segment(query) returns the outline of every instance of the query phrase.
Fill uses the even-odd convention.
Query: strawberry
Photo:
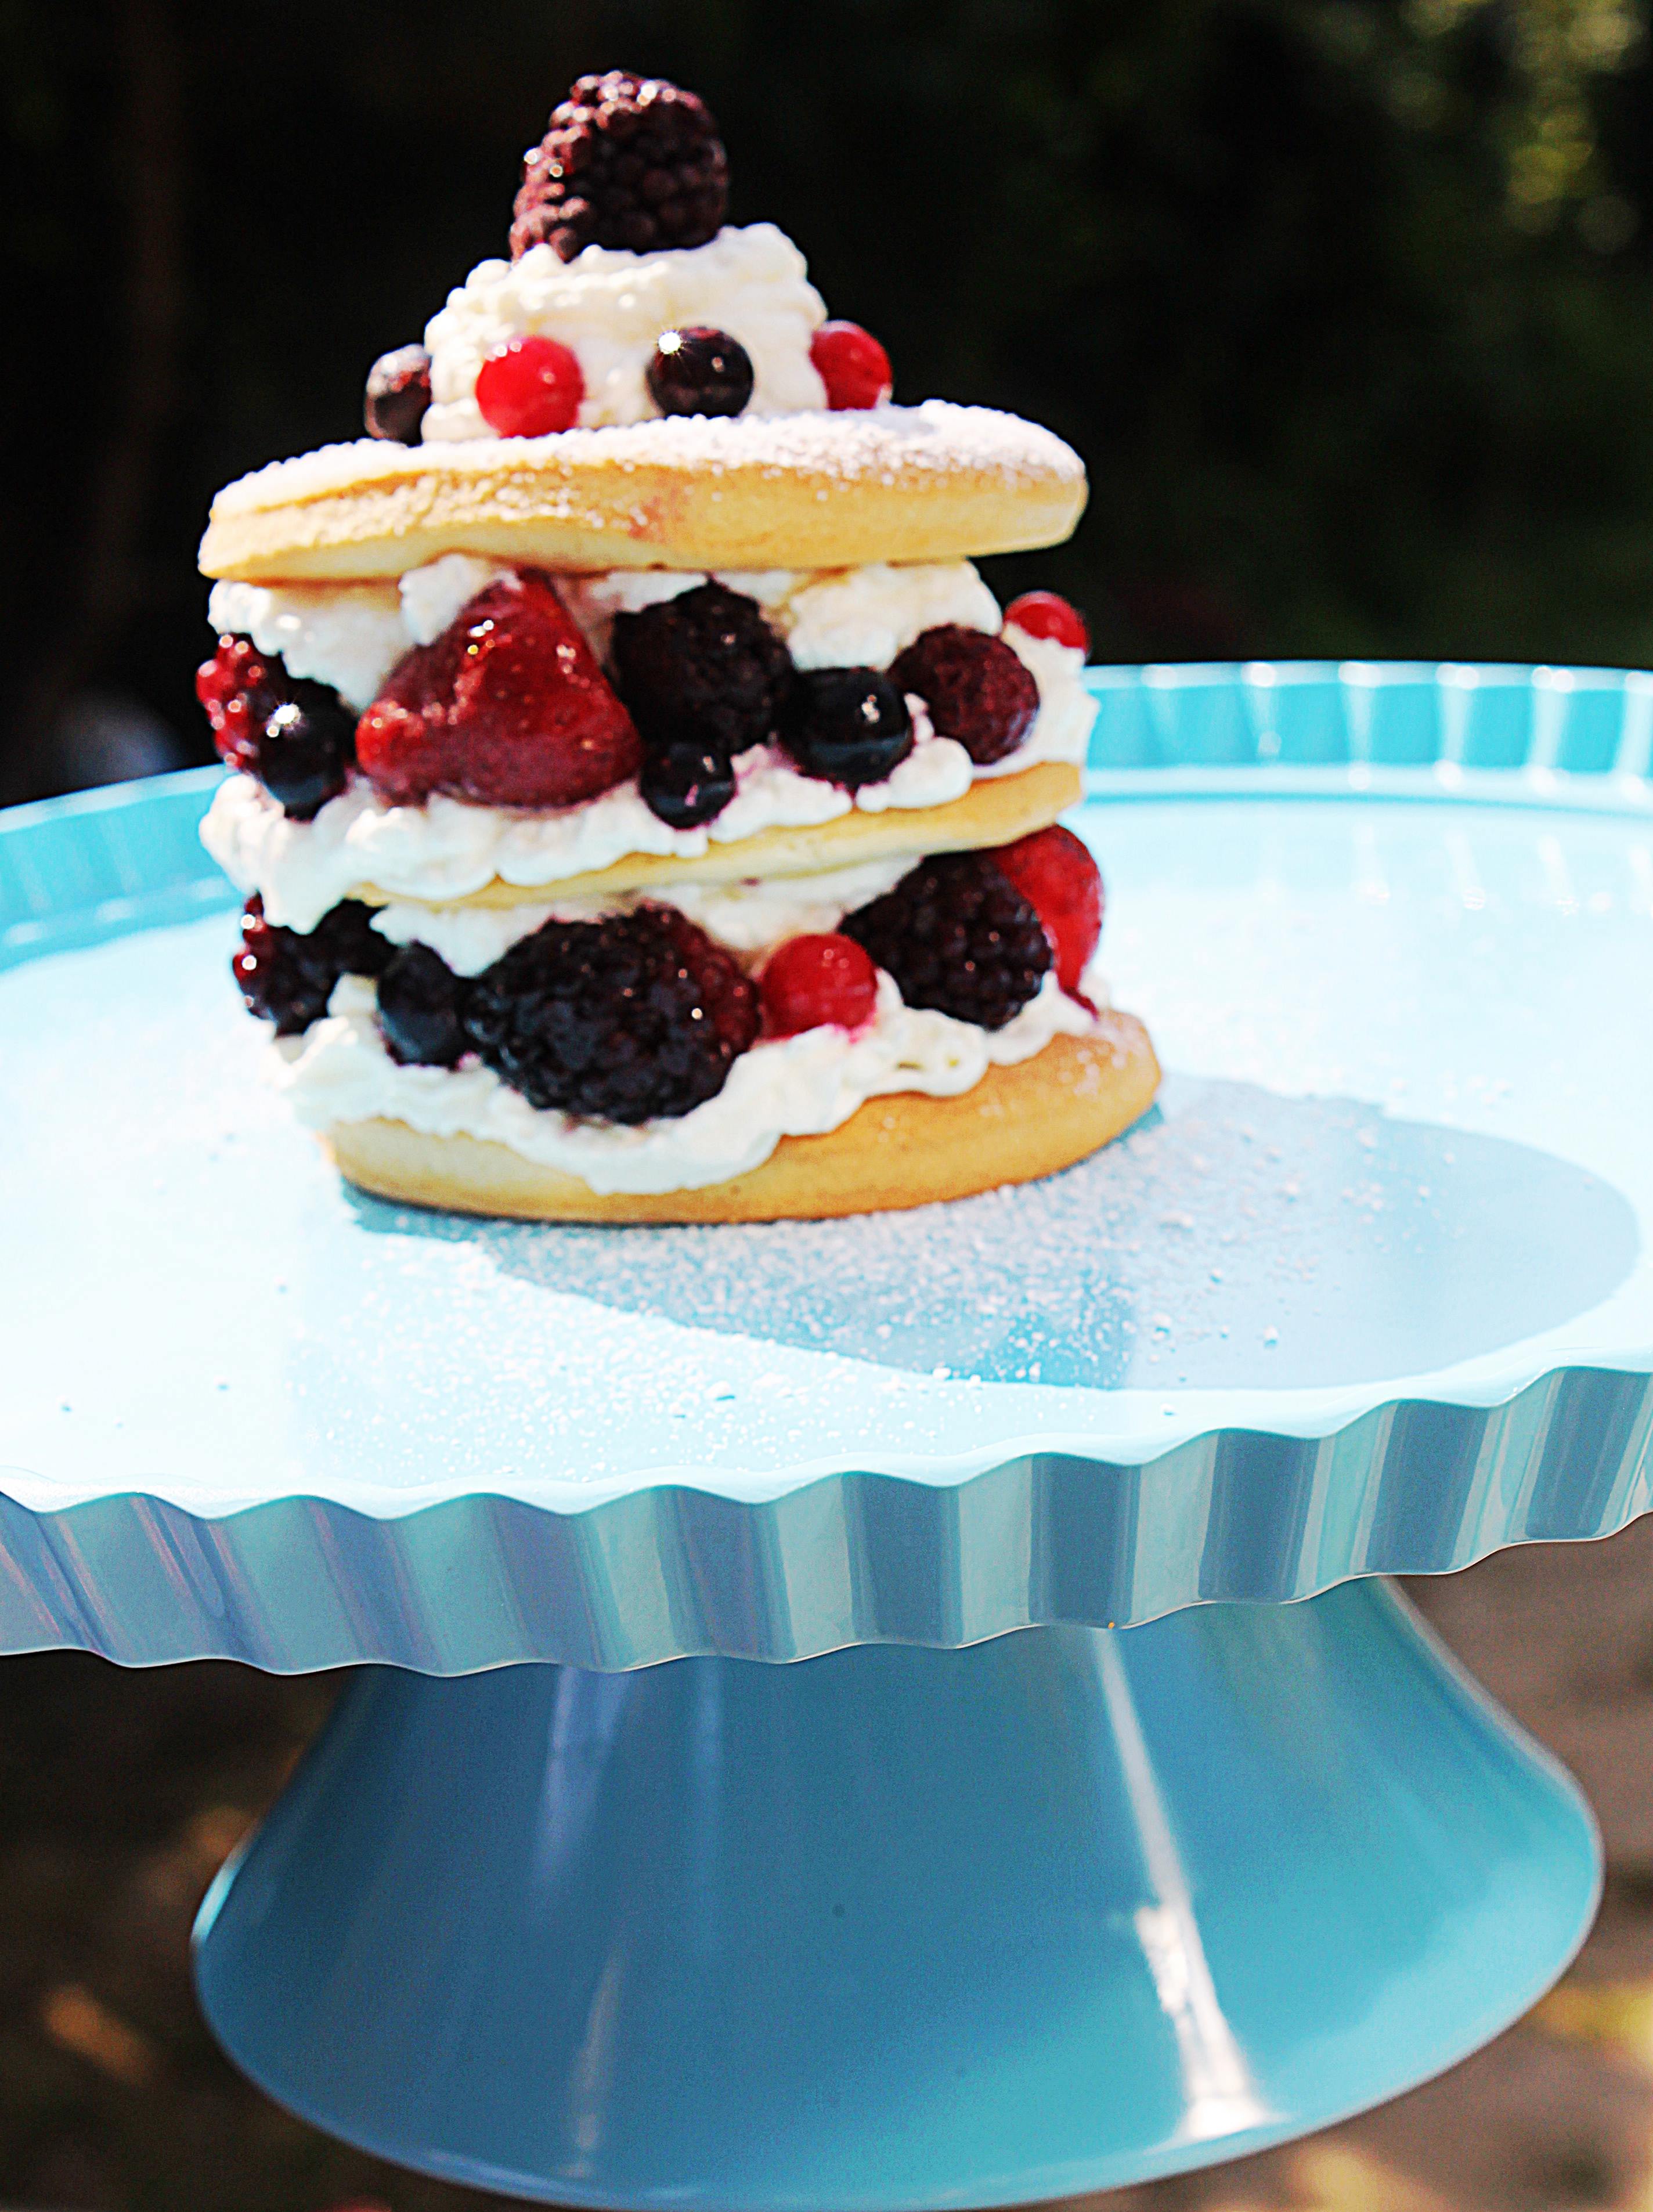
[[[1071,830],[1054,824],[993,851],[990,857],[1037,913],[1054,954],[1058,983],[1065,992],[1079,998],[1082,973],[1099,942],[1105,902],[1103,886],[1097,864],[1085,846]]]
[[[431,645],[416,647],[398,662],[357,727],[358,765],[380,795],[395,804],[416,804],[437,792],[479,804],[530,808],[564,807],[592,799],[637,773],[641,750],[631,720],[544,574],[528,569],[487,586]]]

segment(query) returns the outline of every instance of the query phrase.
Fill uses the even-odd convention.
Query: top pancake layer
[[[467,552],[556,570],[836,568],[883,562],[941,562],[1056,544],[1069,535],[1085,502],[1085,472],[1077,454],[1053,434],[1005,413],[932,401],[920,406],[753,418],[675,417],[552,435],[404,447],[370,439],[278,462],[228,485],[216,498],[199,560],[205,575],[257,581],[391,579],[450,551]]]

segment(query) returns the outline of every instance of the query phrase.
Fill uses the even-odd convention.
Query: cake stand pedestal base
[[[811,2212],[992,2205],[1103,2188],[1237,2154],[1386,2098],[1476,2047],[1532,2002],[1569,1960],[1593,1915],[1601,1863],[1592,1820],[1571,1784],[1464,1679],[1384,1586],[1353,1582],[1307,1603],[1196,1607],[1127,1632],[1044,1627],[959,1650],[867,1645],[791,1666],[700,1657],[617,1675],[544,1665],[444,1680],[377,1668],[357,1680],[285,1796],[207,1899],[198,1930],[199,1993],[215,2032],[255,2081],[315,2124],[404,2165],[507,2194],[591,2205]]]

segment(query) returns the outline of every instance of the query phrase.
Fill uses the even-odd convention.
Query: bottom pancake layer
[[[1109,1010],[1090,1036],[1059,1036],[1030,1060],[991,1069],[971,1091],[953,1097],[902,1092],[869,1100],[834,1132],[783,1139],[761,1165],[719,1185],[657,1194],[598,1194],[577,1178],[526,1159],[503,1146],[465,1136],[428,1136],[389,1119],[335,1124],[325,1139],[341,1171],[357,1186],[392,1200],[482,1214],[551,1220],[629,1223],[748,1222],[903,1209],[1036,1179],[1082,1160],[1131,1126],[1153,1102],[1160,1071],[1145,1027],[1132,1016]]]

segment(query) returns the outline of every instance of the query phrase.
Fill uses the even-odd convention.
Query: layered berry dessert
[[[795,246],[772,225],[726,226],[726,157],[706,106],[678,87],[619,72],[579,80],[526,159],[507,258],[483,263],[411,344],[383,356],[368,379],[365,440],[273,465],[219,494],[201,552],[218,644],[198,688],[228,769],[202,835],[247,899],[234,969],[248,1008],[272,1028],[274,1078],[357,1184],[415,1201],[534,1218],[753,1220],[915,1205],[1042,1175],[1086,1156],[1139,1116],[1158,1075],[1141,1024],[1111,1007],[1095,961],[1104,898],[1095,861],[1057,817],[1077,797],[1091,719],[1083,620],[1063,599],[1036,591],[1001,610],[971,557],[1060,541],[1084,506],[1082,465],[1056,437],[1005,414],[937,403],[896,406],[885,350],[866,330],[829,319]]]

